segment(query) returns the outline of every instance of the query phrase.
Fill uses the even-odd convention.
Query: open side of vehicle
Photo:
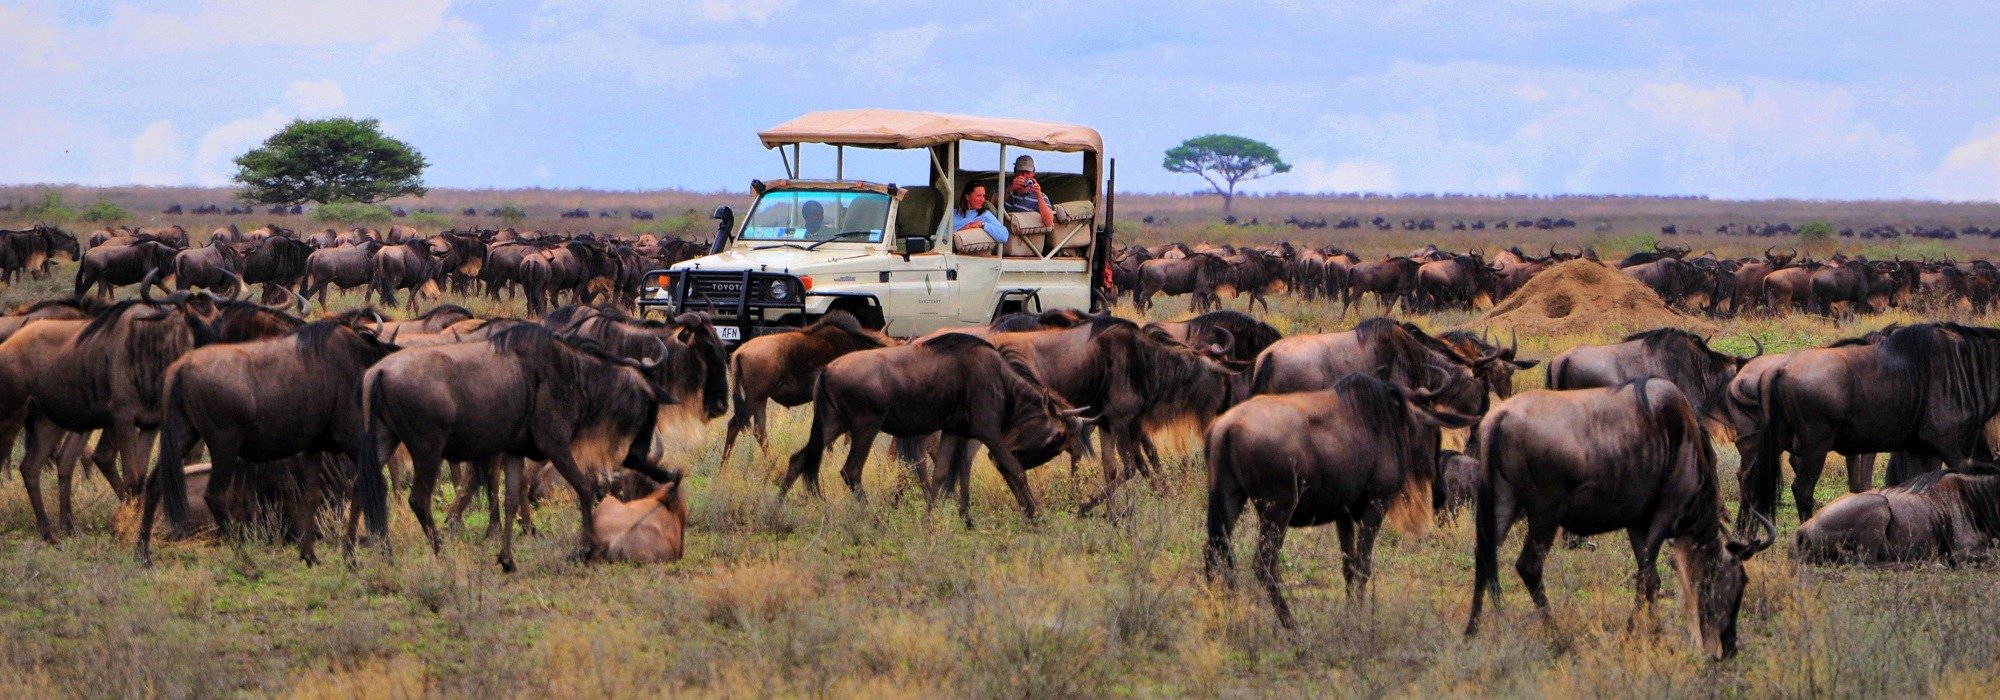
[[[1112,184],[1098,133],[1086,127],[1045,122],[867,109],[806,114],[759,134],[766,147],[779,150],[787,178],[753,182],[754,205],[740,220],[730,206],[717,209],[718,231],[709,255],[648,273],[639,303],[642,310],[707,311],[716,316],[718,332],[732,345],[765,332],[800,326],[832,310],[846,310],[867,326],[908,338],[951,326],[982,323],[1007,312],[1069,307],[1097,309],[1103,286],[1111,233]],[[1037,172],[1036,176],[1053,212],[1054,225],[1045,225],[1039,212],[1005,213],[1002,209],[1010,147],[1035,152],[1081,155],[1081,173]],[[930,164],[927,184],[902,186],[845,178],[848,148],[924,151]],[[991,210],[1012,232],[1004,245],[978,230],[952,231],[954,205],[969,188],[984,185]],[[835,158],[834,179],[803,179],[800,157],[803,144],[831,145]],[[965,159],[964,143],[999,144],[995,170],[974,169]]]

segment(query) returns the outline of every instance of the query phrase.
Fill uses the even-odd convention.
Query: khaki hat
[[[1015,172],[1036,172],[1036,167],[1034,161],[1030,155],[1021,155],[1015,160],[1013,168]]]

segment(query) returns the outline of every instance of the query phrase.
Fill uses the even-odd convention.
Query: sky
[[[1206,187],[1199,178],[1162,170],[1163,151],[1190,136],[1229,132],[1270,142],[1295,169],[1245,185],[1247,191],[1706,195],[1721,198],[2000,200],[2000,19],[1985,2],[1661,0],[1445,0],[1164,2],[1017,0],[979,5],[895,0],[552,0],[540,2],[183,0],[158,2],[0,0],[0,183],[225,185],[235,170],[231,161],[297,117],[371,117],[428,157],[427,184],[440,187],[744,190],[751,178],[781,176],[779,157],[761,148],[754,133],[811,110],[878,107],[1066,121],[1097,127],[1119,165],[1121,191],[1190,192]],[[862,163],[887,172],[852,172],[882,182],[923,177],[921,159]],[[808,175],[816,167],[832,160],[808,151]]]

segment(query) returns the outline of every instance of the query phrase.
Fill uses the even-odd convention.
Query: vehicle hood
[[[806,272],[829,263],[884,254],[878,247],[836,246],[837,244],[810,251],[787,247],[781,247],[764,250],[733,248],[719,254],[700,257],[674,264],[670,269],[677,270],[693,269],[735,271],[747,269],[756,271],[779,272],[797,271]]]

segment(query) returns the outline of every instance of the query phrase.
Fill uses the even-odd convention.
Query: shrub
[[[81,220],[92,223],[107,224],[118,222],[129,218],[129,212],[108,200],[102,199],[84,210],[80,215]]]
[[[508,204],[501,207],[497,210],[497,216],[504,222],[510,226],[514,226],[519,224],[527,218],[527,213],[519,206],[512,204]]]
[[[355,203],[351,202],[336,202],[322,205],[314,213],[315,219],[323,222],[347,224],[374,224],[387,223],[393,219],[392,212],[387,206]]]
[[[76,218],[77,212],[65,205],[63,197],[60,192],[46,191],[40,202],[28,203],[21,207],[21,212],[24,217],[39,223],[58,224],[70,222]]]
[[[450,228],[454,222],[451,217],[431,212],[411,212],[407,218],[410,224],[422,228]]]

